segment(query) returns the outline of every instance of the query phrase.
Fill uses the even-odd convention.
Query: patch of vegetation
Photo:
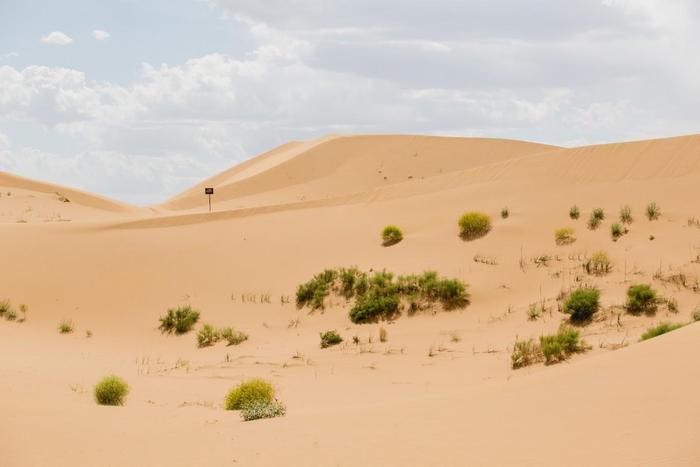
[[[402,232],[397,226],[393,225],[387,225],[382,231],[381,235],[383,242],[383,246],[390,246],[400,242],[403,238]]]
[[[0,301],[0,317],[4,317],[7,313],[12,311],[11,301],[5,299]]]
[[[580,212],[579,208],[575,205],[569,209],[569,217],[574,220],[577,220],[580,216]]]
[[[516,341],[511,356],[511,368],[516,369],[531,365],[542,360],[543,357],[539,345],[537,345],[533,339],[528,339],[530,340]]]
[[[197,340],[199,348],[210,346],[216,343],[221,337],[220,333],[210,324],[204,324],[201,329],[197,333]]]
[[[337,345],[343,342],[343,340],[336,330],[330,330],[320,334],[321,342],[321,348],[326,348]]]
[[[591,212],[591,217],[592,217],[601,221],[605,219],[605,214],[603,209],[601,208],[596,208]]]
[[[609,273],[612,269],[612,263],[607,254],[604,251],[600,250],[593,253],[591,257],[584,264],[584,268],[587,273],[591,275],[601,276]]]
[[[275,390],[273,386],[267,381],[260,379],[251,379],[243,382],[229,392],[225,398],[224,405],[226,410],[241,410],[253,404],[265,403],[270,404],[274,400]]]
[[[642,313],[651,314],[655,313],[658,307],[658,301],[657,293],[653,290],[649,284],[637,284],[629,287],[627,291],[627,300],[625,307],[628,312],[634,314],[638,314]]]
[[[569,295],[564,304],[563,311],[570,315],[571,322],[582,323],[588,321],[599,309],[600,305],[599,301],[600,297],[600,291],[594,287],[580,287]]]
[[[503,207],[505,208],[502,208],[500,213],[502,219],[507,219],[509,216],[509,210],[507,207]]]
[[[540,336],[540,347],[545,360],[545,364],[551,364],[566,360],[573,353],[584,351],[584,344],[578,331],[568,326],[561,326],[557,334]]]
[[[99,405],[120,406],[124,404],[126,396],[128,395],[129,387],[125,381],[116,375],[111,375],[102,379],[94,388],[94,396],[95,400]]]
[[[386,342],[388,338],[388,334],[386,329],[384,327],[380,327],[379,332],[379,338],[382,343]]]
[[[17,318],[17,312],[13,309],[15,308],[10,308],[4,315],[6,320],[11,321],[15,321]]]
[[[299,286],[297,290],[296,299],[297,306],[300,308],[308,304],[314,310],[324,308],[324,301],[337,277],[338,273],[334,270],[326,269],[321,273],[316,275],[309,281]]]
[[[601,221],[602,220],[597,217],[592,214],[590,215],[587,225],[590,230],[596,230],[600,225]]]
[[[28,306],[25,304],[20,304],[19,306],[19,310],[22,314],[22,316],[21,321],[24,322],[26,321],[26,317],[28,310]]]
[[[696,307],[693,312],[692,315],[693,320],[697,322],[698,321],[700,321],[700,306],[696,306]]]
[[[621,222],[624,224],[631,224],[634,220],[632,215],[631,208],[629,205],[625,205],[620,209],[620,213],[619,217]]]
[[[167,314],[159,319],[161,323],[159,327],[163,333],[168,333],[183,334],[188,332],[192,329],[199,319],[200,313],[189,305],[177,307],[176,309],[168,309]]]
[[[648,329],[640,338],[640,341],[644,341],[675,330],[680,328],[685,325],[679,323],[675,324],[671,324],[666,322],[663,322],[656,326]]]
[[[283,416],[286,414],[286,408],[282,403],[275,399],[269,402],[265,401],[256,401],[249,404],[242,408],[241,415],[244,421],[249,421],[261,419],[272,418]]]
[[[74,325],[72,321],[68,320],[64,320],[59,323],[58,328],[59,333],[64,334],[72,333],[74,330]]]
[[[574,229],[570,227],[563,227],[555,230],[554,234],[556,245],[566,245],[575,242]]]
[[[248,335],[242,331],[238,331],[230,327],[227,327],[220,330],[219,334],[221,338],[227,341],[227,345],[238,345],[247,340],[248,339]]]
[[[614,241],[617,241],[624,233],[622,226],[618,223],[613,223],[611,226],[611,235]]]
[[[661,213],[660,209],[656,203],[657,202],[652,202],[647,205],[646,210],[646,214],[647,218],[651,221],[656,220],[660,217]]]
[[[458,223],[460,230],[460,237],[464,240],[472,240],[480,238],[486,235],[491,229],[491,220],[489,216],[483,213],[477,212],[467,212],[459,219]]]

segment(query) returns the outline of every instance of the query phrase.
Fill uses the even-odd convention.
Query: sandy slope
[[[26,323],[0,322],[0,466],[315,465],[377,465],[688,466],[700,464],[698,403],[700,376],[691,356],[699,347],[697,324],[638,345],[639,334],[657,321],[689,322],[700,297],[691,287],[700,274],[700,229],[687,223],[700,215],[698,207],[700,138],[694,137],[567,149],[512,142],[411,137],[350,137],[287,145],[213,178],[219,200],[216,214],[204,214],[201,185],[157,208],[161,215],[132,211],[123,219],[0,225],[4,268],[0,268],[0,296],[30,306]],[[406,273],[434,269],[469,282],[473,303],[464,310],[405,317],[386,324],[388,343],[377,342],[379,325],[353,325],[347,317],[348,304],[334,297],[325,312],[311,314],[282,301],[294,296],[295,286],[323,268],[348,265]],[[516,337],[536,337],[557,327],[564,316],[556,311],[556,294],[582,280],[600,286],[606,311],[581,331],[592,349],[564,364],[511,370],[508,357]],[[204,322],[241,328],[251,339],[239,347],[196,348],[194,335],[164,337],[155,328],[166,307],[189,302],[202,310]],[[273,380],[289,410],[285,418],[246,423],[220,406],[229,387],[252,375]],[[664,295],[679,300],[678,314],[661,309],[653,316],[616,315],[628,284],[649,281]],[[111,371],[126,377],[133,389],[126,407],[97,407],[89,394],[95,381]],[[494,216],[494,230],[484,239],[465,243],[457,237],[456,218],[467,209],[480,209]],[[599,278],[582,274],[582,258],[603,247],[616,263],[612,274]],[[629,234],[613,243],[608,228],[623,204],[631,205],[636,219]],[[406,240],[390,248],[381,247],[377,232],[389,222],[402,226]],[[335,327],[348,341],[337,348],[320,350],[318,333]],[[552,230],[568,224],[576,229],[578,241],[564,248],[554,245]],[[597,232],[584,228],[588,211],[600,205],[609,216]],[[543,301],[550,310],[535,322],[527,319],[528,305]],[[644,219],[643,208],[653,199],[664,214],[656,223]],[[658,279],[681,271],[688,277],[688,288],[665,283]],[[78,331],[68,336],[55,332],[60,319],[73,319]],[[573,203],[582,208],[582,218],[572,222],[566,213]],[[493,258],[495,266],[473,261],[476,254]],[[553,259],[539,268],[532,259],[545,254]],[[504,205],[512,211],[508,220],[497,215]],[[408,162],[415,151],[421,161]]]

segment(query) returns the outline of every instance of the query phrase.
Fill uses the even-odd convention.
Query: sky
[[[105,0],[0,0],[0,171],[71,186],[139,205],[158,203],[213,174],[288,141],[315,138],[326,134],[387,133],[498,137],[572,146],[698,133],[700,111],[700,2],[687,0]]]

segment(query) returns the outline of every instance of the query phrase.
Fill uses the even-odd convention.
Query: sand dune
[[[291,143],[232,168],[153,209],[138,209],[47,185],[12,185],[12,203],[16,192],[53,204],[56,190],[72,200],[64,205],[81,209],[70,222],[17,224],[11,215],[0,227],[4,267],[0,269],[0,297],[29,305],[26,323],[0,321],[0,466],[111,466],[274,465],[692,466],[700,464],[697,398],[700,376],[691,356],[698,347],[698,323],[641,343],[640,334],[658,322],[691,323],[700,299],[700,208],[699,136],[568,149],[502,140],[391,136],[357,136]],[[350,302],[332,295],[322,313],[294,307],[295,287],[324,268],[355,265],[365,271],[386,269],[402,275],[432,269],[468,283],[472,302],[464,309],[420,313],[377,324],[353,324],[348,317]],[[510,356],[515,341],[555,331],[568,316],[558,311],[558,294],[584,283],[600,288],[602,307],[592,322],[578,328],[589,349],[560,364],[511,369]],[[241,346],[197,348],[194,333],[172,337],[158,332],[158,318],[169,308],[187,302],[201,310],[203,323],[235,327],[250,334]],[[247,423],[221,406],[227,389],[251,376],[272,380],[289,412],[284,417]],[[663,298],[677,301],[677,311],[663,304],[655,314],[630,315],[622,307],[628,285],[649,282]],[[132,387],[125,407],[100,407],[92,401],[91,389],[97,380],[108,373],[119,373]],[[471,208],[491,214],[494,229],[480,240],[464,241],[458,237],[457,218]],[[615,266],[603,277],[585,274],[581,264],[597,249],[606,250]],[[626,235],[614,242],[609,230],[623,204],[631,206],[634,219]],[[404,241],[383,248],[378,232],[389,222],[403,228]],[[328,350],[319,347],[319,333],[336,328],[346,341]],[[556,246],[552,231],[565,225],[575,229],[575,243]],[[204,213],[203,186],[217,186],[215,213]],[[599,230],[586,228],[589,212],[599,206],[607,215]],[[659,220],[649,221],[643,213],[651,200],[662,208]],[[55,326],[63,319],[73,320],[76,332],[61,336]],[[574,203],[581,209],[581,219],[572,220],[567,213]],[[530,305],[544,306],[542,315],[530,320]],[[380,325],[388,331],[387,342],[378,341]],[[511,215],[503,220],[498,213],[507,205]]]

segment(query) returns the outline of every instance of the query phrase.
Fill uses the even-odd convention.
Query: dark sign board
[[[212,187],[205,187],[205,193],[206,195],[210,195],[214,194],[214,188]]]

